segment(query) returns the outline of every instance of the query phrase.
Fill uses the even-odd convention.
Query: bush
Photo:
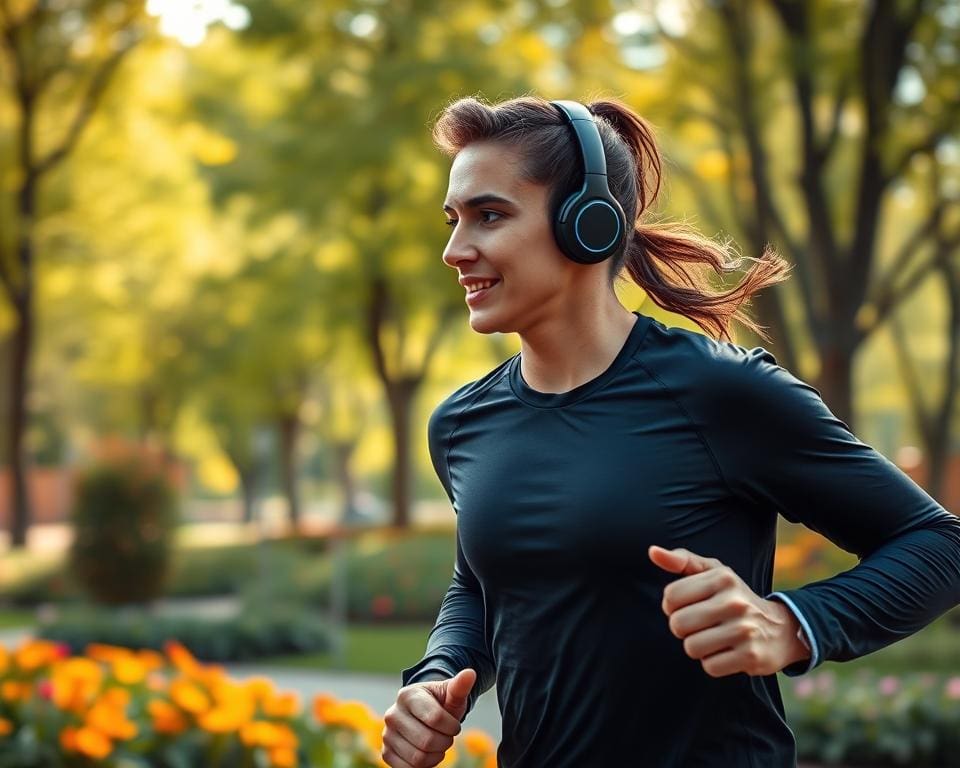
[[[342,558],[346,573],[347,619],[353,622],[432,623],[436,618],[442,600],[451,583],[455,553],[455,540],[453,531],[401,531],[385,529],[360,533],[356,538],[342,542]],[[324,556],[301,566],[288,589],[319,606],[329,607],[337,558],[331,551]]]
[[[841,679],[829,671],[814,672],[791,681],[792,685],[783,686],[784,703],[788,724],[797,738],[799,759],[831,764],[842,763],[849,766],[910,766],[914,768],[960,768],[960,676],[944,676],[927,673],[883,676],[860,669],[853,677]]]
[[[146,455],[133,453],[125,458],[99,463],[85,471],[79,478],[76,505],[73,511],[74,539],[70,552],[70,568],[96,601],[109,604],[150,602],[161,594],[168,576],[171,544],[176,518],[176,502],[173,487],[156,461],[150,461]]]
[[[45,639],[63,643],[74,652],[79,652],[91,643],[102,643],[130,648],[161,649],[171,640],[178,641],[198,657],[206,661],[241,661],[285,654],[329,651],[332,645],[328,628],[321,619],[311,614],[301,606],[274,604],[267,607],[250,606],[237,617],[218,619],[158,616],[139,608],[109,609],[72,609],[53,622],[41,625],[37,633]]]

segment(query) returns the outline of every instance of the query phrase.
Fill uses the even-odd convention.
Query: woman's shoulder
[[[510,364],[518,355],[514,355],[500,363],[483,375],[460,386],[443,398],[435,408],[431,415],[430,420],[432,424],[455,419],[472,403],[476,401],[502,380],[508,371]]]
[[[742,388],[767,378],[776,371],[785,371],[778,363],[773,353],[762,346],[749,347],[729,341],[715,339],[703,333],[680,327],[668,326],[651,317],[651,324],[637,357],[640,363],[667,387],[679,390],[686,394],[708,394],[727,387]]]

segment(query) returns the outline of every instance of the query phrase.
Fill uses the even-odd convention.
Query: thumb
[[[453,677],[446,681],[443,705],[446,710],[461,716],[466,708],[468,695],[475,684],[477,673],[471,668],[466,668]]]
[[[719,561],[709,559],[683,548],[669,550],[652,544],[648,550],[648,555],[653,562],[661,568],[670,572],[688,575],[698,573],[717,566]]]

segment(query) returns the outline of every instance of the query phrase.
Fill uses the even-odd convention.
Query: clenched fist
[[[476,681],[477,673],[470,667],[459,672],[456,677],[418,682],[400,688],[395,702],[384,715],[383,747],[381,757],[392,768],[430,768],[439,764],[461,729],[461,719],[466,711],[468,695]]]

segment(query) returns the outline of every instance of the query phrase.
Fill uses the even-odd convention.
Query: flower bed
[[[180,643],[168,642],[164,653],[98,644],[88,646],[84,655],[72,655],[64,644],[35,639],[10,652],[0,647],[0,765],[21,768],[70,768],[95,765],[116,768],[187,768],[193,766],[243,768],[339,768],[373,768],[386,765],[381,759],[383,720],[360,701],[339,701],[324,692],[315,696],[307,712],[296,694],[277,690],[268,678],[233,681],[220,666],[202,664]],[[440,765],[451,768],[496,768],[495,743],[485,732],[469,728],[458,737]]]
[[[840,763],[849,766],[909,766],[913,768],[960,768],[960,677],[921,673],[883,676],[863,670],[842,679],[827,669],[797,678],[792,685],[782,686],[788,723],[796,735],[800,760],[833,765]]]

